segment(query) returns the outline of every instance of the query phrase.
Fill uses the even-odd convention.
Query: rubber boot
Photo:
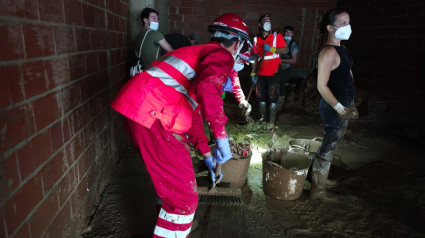
[[[272,103],[270,104],[269,113],[269,120],[268,129],[271,130],[275,128],[275,124],[277,111],[277,105],[276,103]]]
[[[338,197],[334,194],[326,191],[326,183],[327,177],[329,173],[331,162],[317,156],[316,156],[313,162],[311,179],[312,177],[312,183],[310,191],[310,197],[313,199],[318,199],[328,201],[337,201]]]
[[[277,104],[277,112],[281,112],[283,109],[284,102],[285,100],[285,96],[279,96]]]
[[[260,121],[260,123],[265,121],[266,119],[265,120],[266,108],[266,104],[267,106],[266,102],[259,102],[259,109],[261,117],[258,121],[259,123]]]

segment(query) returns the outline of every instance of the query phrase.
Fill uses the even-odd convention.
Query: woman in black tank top
[[[349,15],[346,11],[338,9],[330,9],[323,18],[321,26],[321,31],[324,42],[321,45],[318,56],[318,65],[317,88],[322,97],[319,108],[320,115],[324,123],[324,133],[323,142],[318,151],[313,161],[312,176],[312,186],[310,192],[311,198],[327,200],[337,200],[337,196],[325,190],[325,186],[332,186],[337,182],[327,179],[333,155],[337,145],[344,135],[349,119],[353,119],[358,113],[352,105],[354,100],[355,92],[351,67],[352,69],[353,62],[346,48],[341,45],[341,40],[348,40],[351,33],[350,19]]]

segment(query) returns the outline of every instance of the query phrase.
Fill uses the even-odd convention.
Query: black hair
[[[261,20],[266,17],[267,17],[271,18],[270,14],[264,14],[260,16],[259,19],[259,23],[261,23]]]
[[[289,25],[287,26],[285,26],[283,30],[284,33],[287,29],[288,30],[294,32],[294,27]]]
[[[321,22],[320,23],[320,29],[319,27],[320,32],[319,36],[321,40],[321,42],[319,46],[319,48],[324,44],[327,39],[328,36],[327,25],[332,25],[334,24],[336,20],[336,16],[342,13],[346,13],[346,11],[342,9],[337,8],[333,8],[333,9],[328,10],[322,18]]]
[[[144,23],[143,19],[145,18],[149,19],[149,17],[151,13],[156,13],[159,17],[159,13],[155,10],[151,8],[146,7],[141,13],[140,18],[142,22],[143,23]]]

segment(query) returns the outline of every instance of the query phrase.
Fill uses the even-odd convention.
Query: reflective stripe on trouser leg
[[[189,234],[194,214],[196,210],[198,202],[198,196],[196,190],[196,181],[188,146],[187,141],[184,136],[170,132],[164,130],[158,120],[149,129],[130,120],[127,120],[131,138],[138,147],[154,186],[158,195],[163,201],[162,208],[159,215],[154,232],[154,237],[185,237]]]

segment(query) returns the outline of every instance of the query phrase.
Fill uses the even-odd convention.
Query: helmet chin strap
[[[239,56],[241,49],[242,49],[245,42],[244,40],[239,40],[240,43],[235,55],[233,57],[235,61],[236,62]]]

